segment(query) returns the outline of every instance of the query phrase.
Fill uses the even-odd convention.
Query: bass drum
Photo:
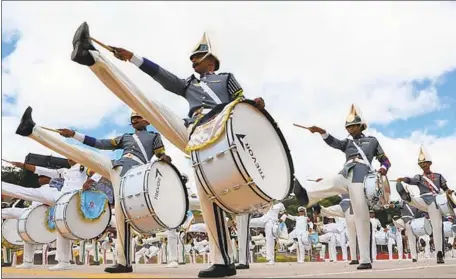
[[[19,234],[17,230],[17,226],[18,220],[16,219],[6,219],[6,220],[2,222],[2,226],[1,230],[2,234],[2,246],[10,249],[13,251],[17,251],[21,250],[24,244],[24,243]]]
[[[56,240],[57,236],[56,232],[51,232],[45,227],[47,210],[50,209],[48,205],[40,204],[42,205],[33,206],[26,209],[22,214],[18,220],[17,230],[20,236],[24,242],[35,245],[44,244],[50,243]]]
[[[413,234],[418,238],[425,235],[431,235],[432,233],[432,226],[430,222],[427,218],[423,217],[421,218],[413,219],[410,224]]]

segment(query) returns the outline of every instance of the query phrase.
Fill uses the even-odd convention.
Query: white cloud
[[[249,97],[264,96],[268,110],[280,124],[291,147],[297,171],[316,176],[332,175],[340,169],[344,157],[329,148],[316,135],[312,136],[291,126],[293,122],[321,125],[338,136],[345,136],[343,125],[350,102],[358,103],[370,123],[388,124],[397,119],[406,119],[440,109],[442,105],[434,84],[443,74],[456,68],[456,36],[448,36],[450,28],[456,25],[456,6],[449,2],[355,2],[222,2],[184,3],[134,2],[51,2],[4,2],[2,23],[5,36],[19,32],[21,36],[15,52],[3,61],[2,77],[3,81],[2,96],[14,94],[17,104],[7,107],[12,116],[3,119],[2,136],[4,153],[12,157],[19,157],[28,152],[40,148],[31,141],[15,135],[13,130],[25,108],[30,104],[34,109],[34,118],[39,125],[54,127],[99,128],[102,121],[113,121],[118,124],[128,121],[130,112],[94,75],[89,69],[70,60],[72,36],[81,22],[87,21],[91,28],[91,35],[108,44],[126,48],[147,57],[184,78],[192,73],[188,53],[205,30],[215,31],[212,41],[217,47],[222,71],[233,72]],[[393,164],[391,176],[419,171],[415,163],[418,141],[427,141],[435,159],[434,168],[448,176],[451,185],[456,185],[456,175],[449,171],[456,141],[455,136],[440,138],[418,132],[405,139],[388,138],[374,131],[370,131],[379,137]],[[112,58],[113,62],[123,71],[149,96],[168,106],[180,116],[185,117],[189,106],[184,99],[163,90],[161,86],[134,66]],[[167,148],[183,172],[191,173],[187,160],[174,148],[167,144]],[[413,81],[431,80],[429,86],[418,91],[412,86]]]
[[[436,120],[435,123],[437,126],[437,127],[441,128],[447,125],[448,121],[447,119],[438,119],[440,120]]]

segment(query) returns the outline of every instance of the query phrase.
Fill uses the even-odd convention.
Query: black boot
[[[236,264],[236,269],[249,269],[249,265],[247,264],[238,264],[237,266]]]
[[[437,264],[443,264],[445,263],[443,255],[443,252],[439,251],[437,254]]]
[[[349,265],[354,265],[357,264],[355,265],[359,264],[359,261],[357,260],[353,260],[351,261],[350,261]]]
[[[36,125],[32,118],[32,111],[33,109],[29,106],[25,111],[22,117],[19,125],[16,131],[16,134],[26,137],[33,133],[33,129],[35,126]]]
[[[401,182],[397,182],[396,185],[397,192],[398,192],[402,200],[409,202],[411,202],[411,198],[410,195],[405,189],[402,183]]]
[[[417,259],[412,259],[412,262],[417,262]]]
[[[209,268],[205,270],[200,271],[198,275],[199,278],[204,278],[223,277],[236,275],[236,269],[234,265],[235,264],[228,265],[224,265],[214,264]]]
[[[371,263],[364,263],[360,264],[357,268],[359,270],[372,269],[372,267]]]
[[[306,189],[301,186],[300,183],[295,183],[295,185],[293,191],[295,195],[296,198],[301,206],[307,207],[309,201]]]
[[[90,41],[90,36],[88,23],[84,22],[79,27],[76,31],[74,35],[73,42],[73,50],[71,54],[71,60],[80,64],[88,66],[92,66],[96,62],[92,56],[89,52],[89,50],[96,50]]]
[[[12,265],[12,263],[3,263],[2,262],[1,267],[11,267]]]
[[[106,267],[104,271],[108,273],[129,273],[133,272],[132,266],[125,266],[120,264],[116,264],[116,265],[110,267]]]

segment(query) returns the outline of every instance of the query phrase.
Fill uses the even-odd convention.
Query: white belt
[[[435,195],[431,192],[423,194],[420,196],[424,196]]]
[[[133,160],[137,162],[142,165],[143,164],[145,163],[136,156],[130,153],[128,153],[122,156],[123,157],[128,158]]]
[[[355,159],[351,159],[347,161],[346,161],[345,165],[349,164],[350,163],[361,163],[369,166],[364,160],[357,158],[353,158]]]
[[[340,200],[343,201],[348,201],[346,200],[350,201],[350,199],[346,199],[348,198]]]

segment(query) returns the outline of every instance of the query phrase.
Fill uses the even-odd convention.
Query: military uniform
[[[295,188],[295,194],[303,206],[309,206],[316,203],[322,199],[332,196],[349,193],[352,208],[355,216],[356,228],[359,244],[361,265],[357,269],[362,269],[371,268],[371,246],[370,244],[372,231],[369,220],[369,210],[364,192],[364,179],[370,170],[370,164],[375,156],[380,163],[382,169],[389,170],[390,163],[378,141],[375,137],[365,135],[361,133],[359,137],[340,140],[327,133],[321,135],[328,145],[345,153],[346,157],[346,162],[342,170],[336,176],[331,179],[324,179],[317,183],[308,185],[304,188]],[[359,124],[366,130],[367,124],[361,114],[360,110],[353,104],[346,120],[346,127]],[[363,159],[355,144],[362,150],[367,158],[369,165]]]
[[[401,182],[397,182],[396,187],[399,194],[412,205],[423,211],[428,211],[433,231],[433,237],[437,254],[437,263],[444,263],[444,242],[442,214],[435,200],[436,195],[442,190],[447,191],[448,189],[447,182],[441,174],[432,172],[429,174],[418,174],[413,177],[406,177],[404,182],[408,184],[418,186],[420,192],[420,196],[411,196],[407,194]],[[423,146],[421,145],[418,159],[418,163],[428,162],[432,162],[431,158]]]
[[[357,252],[356,229],[355,223],[355,219],[351,205],[349,194],[340,195],[342,199],[339,204],[327,207],[321,207],[320,211],[322,216],[327,217],[336,218],[334,217],[344,218],[347,232],[349,240],[351,264],[358,264]],[[344,240],[345,238],[345,232],[343,232],[340,239],[342,252],[342,257],[345,261],[347,258],[347,248]]]
[[[117,252],[117,262],[124,266],[130,267],[132,260],[126,251],[130,251],[131,237],[131,228],[130,224],[125,222],[125,216],[120,204],[120,178],[133,167],[147,163],[151,160],[154,155],[158,157],[165,152],[164,146],[162,142],[160,134],[145,130],[141,130],[134,133],[129,133],[110,139],[98,139],[76,132],[73,138],[86,145],[103,150],[113,150],[122,149],[123,153],[120,159],[112,161],[112,174],[110,175],[115,195],[116,228],[118,233],[116,246]],[[131,117],[140,116],[135,112],[133,112]],[[141,145],[134,139],[135,134]],[[142,147],[145,153],[143,155]]]

